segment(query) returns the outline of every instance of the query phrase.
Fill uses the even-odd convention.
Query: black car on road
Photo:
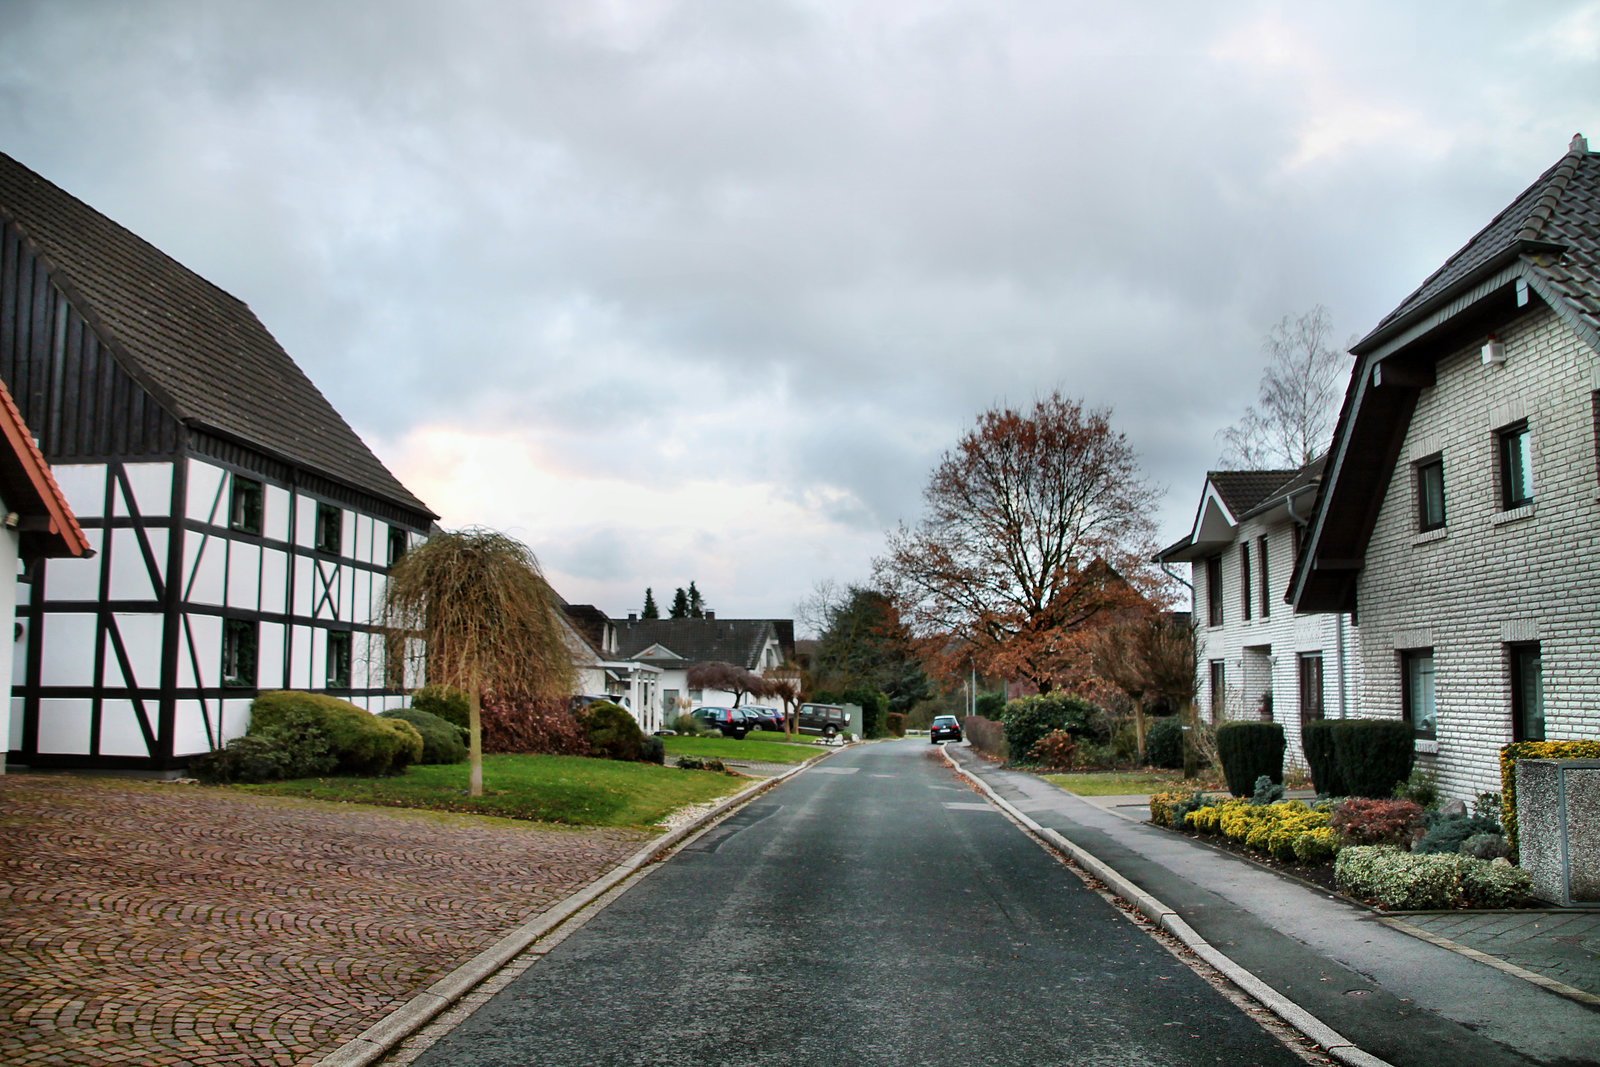
[[[936,744],[942,740],[962,741],[962,728],[954,715],[939,715],[934,717],[930,733],[930,742]]]

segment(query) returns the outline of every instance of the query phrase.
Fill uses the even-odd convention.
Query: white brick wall
[[[1600,555],[1600,503],[1592,393],[1597,389],[1596,354],[1544,307],[1497,333],[1507,355],[1503,368],[1482,366],[1479,341],[1439,362],[1435,386],[1423,389],[1381,508],[1358,583],[1363,716],[1401,717],[1400,649],[1430,640],[1434,653],[1438,722],[1436,747],[1419,741],[1419,763],[1437,771],[1443,793],[1462,798],[1499,789],[1498,748],[1513,739],[1507,640],[1538,640],[1541,645],[1547,738],[1562,739],[1600,736]],[[1510,521],[1501,509],[1496,429],[1525,416],[1530,428],[1534,501],[1530,514]],[[1418,535],[1413,460],[1442,450],[1446,509],[1446,530],[1427,539]]]

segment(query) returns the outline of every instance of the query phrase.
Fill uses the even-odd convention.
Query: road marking
[[[982,802],[945,802],[941,805],[946,809],[951,810],[984,811],[998,811],[992,805]]]
[[[810,773],[823,774],[835,774],[840,775],[855,774],[860,769],[855,767],[847,768],[814,767]]]

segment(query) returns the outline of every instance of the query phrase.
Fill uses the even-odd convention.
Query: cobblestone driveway
[[[483,819],[249,796],[189,785],[75,776],[0,776],[0,1061],[9,1064],[299,1064],[330,1051],[514,926],[589,882],[640,847],[646,836],[637,832],[562,830]]]

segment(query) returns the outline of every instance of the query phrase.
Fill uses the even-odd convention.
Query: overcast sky
[[[896,522],[915,522],[930,468],[983,409],[1060,390],[1111,410],[1165,496],[1161,540],[1186,532],[1217,438],[1254,398],[1265,335],[1280,318],[1327,304],[1341,342],[1363,334],[1563,153],[1576,131],[1600,138],[1600,3],[1174,3],[574,0],[263,0],[5,0],[0,5],[0,148],[246,302],[384,462],[450,526],[492,525],[529,542],[562,594],[619,616],[692,580],[722,616],[787,617],[818,579],[862,580]]]

